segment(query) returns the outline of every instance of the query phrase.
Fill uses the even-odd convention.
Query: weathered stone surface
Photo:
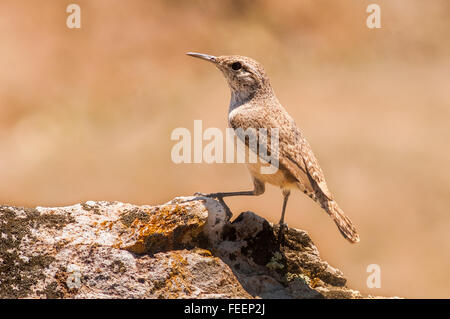
[[[253,298],[362,298],[361,293],[345,288],[346,281],[342,273],[321,259],[318,251],[305,231],[290,228],[282,245],[277,240],[277,228],[252,212],[243,213],[230,223],[225,209],[219,202],[211,199],[188,197],[181,197],[159,206],[138,206],[116,202],[88,202],[67,207],[29,209],[4,206],[0,207],[0,298]]]

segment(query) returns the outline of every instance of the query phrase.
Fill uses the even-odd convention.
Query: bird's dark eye
[[[234,62],[231,66],[231,67],[233,70],[237,70],[241,69],[242,66],[240,62]]]

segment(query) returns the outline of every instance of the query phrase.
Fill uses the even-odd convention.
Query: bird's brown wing
[[[280,134],[280,140],[286,141],[284,143],[280,143],[280,163],[284,163],[291,173],[292,174],[305,183],[304,179],[305,173],[315,193],[321,193],[331,200],[333,197],[327,186],[323,172],[309,144],[298,129],[293,121],[290,121],[289,125],[284,126]]]
[[[259,112],[245,113],[238,114],[229,119],[230,125],[235,129],[240,128],[244,129],[251,128],[264,128],[269,130],[267,123],[279,129],[279,169],[283,171],[287,177],[298,182],[301,189],[314,200],[318,202],[334,221],[343,236],[353,243],[359,242],[359,236],[354,226],[350,220],[338,206],[327,186],[324,175],[314,154],[309,144],[303,136],[290,116],[280,107],[276,112],[259,109]],[[256,131],[255,131],[258,141],[262,136]],[[271,145],[270,136],[268,137],[267,145]]]
[[[269,130],[274,127],[279,128],[279,168],[288,171],[303,187],[309,195],[318,195],[318,193],[325,195],[328,199],[332,199],[332,195],[327,186],[324,175],[313,153],[309,144],[303,136],[292,119],[283,108],[279,108],[276,112],[271,112],[264,108],[260,108],[258,112],[241,112],[230,118],[229,119],[229,125],[236,130],[238,128],[245,130],[249,128],[254,128],[257,140],[259,141],[261,137],[257,130],[261,128]],[[271,140],[270,135],[268,133],[266,145],[271,145]],[[269,122],[272,127],[267,127]]]

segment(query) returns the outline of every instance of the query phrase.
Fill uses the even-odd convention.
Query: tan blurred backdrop
[[[351,287],[370,294],[409,297],[450,297],[450,170],[448,166],[450,159],[450,2],[446,0],[422,1],[418,0],[374,1],[348,0],[232,1],[114,1],[110,0],[76,1],[81,7],[82,27],[78,31],[66,28],[66,8],[72,1],[29,1],[5,0],[0,3],[0,204],[25,206],[66,205],[88,200],[115,200],[141,204],[160,204],[176,196],[204,192],[243,190],[253,186],[244,165],[234,164],[174,164],[171,160],[171,131],[177,127],[193,128],[194,119],[202,119],[204,127],[226,128],[229,90],[221,74],[211,65],[185,56],[185,52],[194,51],[218,55],[235,54],[252,56],[265,66],[277,95],[309,139],[338,201],[360,230],[361,244],[351,246],[341,236],[328,216],[311,200],[299,192],[291,197],[287,211],[287,221],[290,226],[308,230],[324,258],[345,273]],[[227,201],[235,214],[245,210],[252,210],[274,222],[278,222],[282,201],[280,191],[269,186],[267,193],[257,198],[234,198]],[[381,29],[370,30],[365,26],[366,6],[377,2],[381,7]],[[381,265],[382,285],[381,289],[368,289],[366,267],[370,264]]]

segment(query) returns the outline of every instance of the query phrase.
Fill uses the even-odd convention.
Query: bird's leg
[[[239,196],[255,196],[263,194],[265,190],[265,186],[264,183],[259,180],[253,177],[254,189],[250,191],[225,192],[211,193],[210,194],[196,193],[193,195],[208,197],[212,198],[223,199],[224,197]]]
[[[279,226],[278,239],[281,243],[284,238],[284,233],[287,228],[287,224],[284,223],[285,209],[286,211],[287,202],[290,194],[290,190],[283,190],[283,195],[284,197],[282,211],[281,217],[279,222]]]
[[[195,195],[202,196],[210,198],[216,198],[221,204],[224,208],[226,212],[228,220],[233,216],[233,214],[228,206],[224,201],[223,197],[238,196],[252,196],[257,195],[254,190],[252,191],[248,191],[228,192],[223,192],[206,194],[198,193],[193,194]]]
[[[225,203],[223,199],[224,197],[239,196],[257,196],[263,194],[265,190],[265,186],[264,183],[253,177],[254,189],[250,191],[225,192],[211,193],[210,194],[196,193],[193,195],[213,198],[217,198],[225,207],[225,208],[230,215],[231,211]]]
[[[205,194],[203,193],[196,193],[193,195],[208,197],[212,198],[223,199],[224,197],[239,196],[251,196],[258,195],[260,194],[256,194],[255,190],[251,190],[253,191],[247,191],[227,192],[222,192]]]

